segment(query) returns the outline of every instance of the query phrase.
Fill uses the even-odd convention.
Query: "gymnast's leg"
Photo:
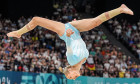
[[[76,28],[81,32],[90,30],[98,26],[104,22],[122,13],[124,13],[128,14],[133,15],[133,13],[126,5],[122,4],[120,7],[110,11],[104,13],[94,18],[79,20],[70,22],[70,24],[74,26]]]
[[[46,28],[55,32],[60,36],[62,36],[64,34],[65,30],[65,25],[63,23],[55,21],[50,20],[45,18],[37,17],[33,17],[31,21],[22,28],[16,31],[11,32],[6,35],[9,37],[15,37],[20,38],[22,34],[23,34],[34,29],[36,26],[40,26]]]

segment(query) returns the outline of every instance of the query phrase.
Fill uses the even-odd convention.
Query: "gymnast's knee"
[[[32,18],[32,21],[37,22],[40,18],[41,17],[35,16]]]
[[[94,18],[93,21],[95,27],[100,26],[98,25],[102,24],[102,20],[99,19],[101,18],[96,17],[98,18]]]

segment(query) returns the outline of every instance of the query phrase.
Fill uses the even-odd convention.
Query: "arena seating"
[[[140,31],[140,27],[139,29],[140,25],[140,22],[130,23],[126,20],[120,20],[120,21],[116,19],[113,19],[108,21],[108,26],[110,31],[113,31],[113,33],[119,41],[120,41],[133,53],[136,57],[136,58],[140,59],[140,37],[139,39],[140,33],[139,35]]]
[[[19,39],[10,37],[9,39],[6,35],[8,32],[16,30],[22,27],[32,19],[32,17],[27,17],[29,18],[22,17],[17,20],[19,21],[13,22],[9,19],[4,19],[1,16],[0,27],[0,70],[15,71],[27,72],[44,73],[53,73],[60,74],[58,67],[60,66],[64,67],[68,64],[65,53],[66,51],[65,47],[65,43],[61,40],[59,39],[58,35],[54,32],[53,32],[41,27],[38,27],[31,31],[25,34]],[[87,58],[87,62],[83,65],[81,70],[80,71],[82,76],[90,76],[99,77],[114,78],[118,77],[122,78],[124,77],[129,78],[140,77],[140,65],[137,65],[135,62],[131,61],[131,57],[125,55],[118,47],[111,44],[107,37],[104,33],[101,28],[97,28],[87,32],[82,32],[81,35],[86,44],[90,54],[88,60]],[[53,16],[50,19],[58,21],[65,23],[70,21],[74,19],[75,18],[80,19],[79,15],[76,11],[76,10],[72,4],[67,3],[62,7],[60,3],[56,3],[58,4],[54,4],[55,11]]]

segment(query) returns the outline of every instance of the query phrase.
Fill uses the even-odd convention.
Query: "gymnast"
[[[75,20],[68,23],[64,24],[60,22],[50,20],[45,18],[39,17],[33,17],[31,21],[22,28],[16,31],[13,31],[7,34],[8,37],[15,37],[20,38],[22,34],[23,34],[34,29],[36,26],[40,26],[48,29],[55,32],[59,35],[60,39],[64,40],[66,44],[67,52],[66,51],[67,60],[70,65],[64,68],[60,67],[59,68],[60,71],[65,74],[66,78],[75,80],[76,78],[80,76],[80,69],[83,63],[85,63],[86,59],[88,58],[89,54],[88,50],[86,49],[86,45],[82,38],[81,39],[80,32],[88,31],[98,26],[104,22],[122,13],[129,14],[129,15],[133,15],[133,11],[128,8],[125,4],[122,4],[121,6],[113,10],[103,13],[100,15],[94,18],[91,18],[79,20]]]

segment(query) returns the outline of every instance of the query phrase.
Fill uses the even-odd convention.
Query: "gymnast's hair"
[[[69,72],[68,69],[68,68],[72,68],[71,67],[70,65],[66,66],[65,68],[59,67],[60,72],[65,73],[63,74],[67,74]]]

